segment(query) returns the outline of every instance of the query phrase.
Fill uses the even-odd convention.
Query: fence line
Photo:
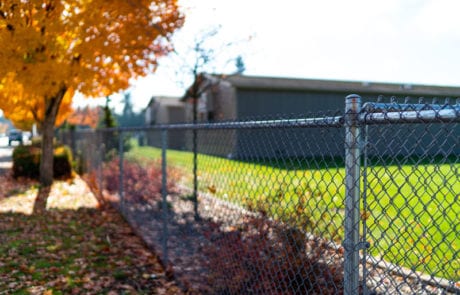
[[[164,263],[172,265],[179,277],[204,293],[230,294],[252,292],[256,293],[371,294],[389,293],[410,294],[460,294],[459,222],[460,208],[459,202],[460,104],[367,103],[361,107],[358,94],[346,97],[346,107],[344,115],[307,117],[296,119],[166,125],[97,130],[98,141],[117,138],[118,171],[105,159],[107,143],[91,145],[94,150],[75,154],[99,156],[98,167],[86,165],[97,172],[99,191],[118,196],[121,211],[142,234],[149,236],[156,249],[160,249]],[[131,164],[132,156],[124,157],[127,136],[131,133],[142,133],[139,150],[160,160],[157,173],[142,159],[140,164]],[[88,149],[85,140],[91,131],[60,137],[75,149]],[[168,142],[174,141],[175,136],[181,137],[182,151],[168,149]],[[153,179],[145,177],[158,177],[157,192],[151,190]],[[451,265],[442,269],[435,265],[447,263]],[[189,136],[187,132],[193,132],[193,148]],[[186,261],[190,255],[196,263]],[[187,150],[194,150],[192,158]],[[142,147],[146,139],[148,147]],[[190,276],[201,278],[194,281]]]

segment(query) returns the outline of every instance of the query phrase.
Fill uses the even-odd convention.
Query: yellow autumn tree
[[[25,130],[30,130],[34,124],[38,124],[41,130],[41,123],[44,119],[45,100],[37,96],[28,96],[25,94],[21,84],[12,79],[10,75],[9,75],[0,81],[0,98],[2,101],[0,104],[3,108],[4,114],[17,128]],[[73,91],[67,91],[62,99],[56,119],[54,124],[57,126],[61,125],[73,111],[72,106]],[[30,99],[22,99],[26,97]]]
[[[106,96],[129,87],[129,79],[150,74],[156,69],[158,57],[171,51],[170,35],[183,24],[183,18],[178,9],[177,0],[6,0],[0,2],[0,107],[6,116],[19,124],[38,123],[42,133],[42,158],[40,166],[40,180],[43,185],[50,185],[52,181],[53,150],[52,146],[54,127],[70,110],[70,106],[73,95],[77,91],[87,96],[94,97]]]

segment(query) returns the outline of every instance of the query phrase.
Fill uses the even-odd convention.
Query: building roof
[[[169,106],[183,106],[183,104],[180,97],[162,96],[153,96],[150,100],[147,106],[148,107],[152,106],[152,104],[156,102],[162,104],[160,105]]]
[[[383,95],[392,95],[421,96],[460,97],[460,87],[407,84],[372,82],[342,81],[336,80],[301,79],[295,78],[283,78],[233,75],[235,76],[224,76],[223,80],[228,81],[233,87],[241,89],[274,90],[311,91],[324,91],[346,93],[353,94],[351,93],[362,94],[369,93]],[[221,77],[215,74],[214,77]]]

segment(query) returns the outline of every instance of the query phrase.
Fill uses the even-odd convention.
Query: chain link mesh
[[[365,280],[370,289],[378,293],[433,294],[459,293],[460,269],[459,251],[460,241],[460,225],[458,217],[460,213],[459,196],[460,192],[459,169],[460,146],[459,142],[460,134],[458,110],[450,105],[414,105],[393,103],[392,109],[385,105],[374,107],[372,113],[386,113],[379,125],[370,125],[365,127],[365,156],[363,170],[366,176],[364,191],[365,204],[362,209],[362,219],[367,228],[365,239],[371,243],[366,261],[367,273]],[[408,125],[403,116],[403,111],[412,112],[426,123]],[[436,117],[440,110],[449,110],[456,111],[456,119],[443,120]],[[399,110],[401,119],[397,121],[390,120],[391,110]],[[433,118],[422,118],[423,112],[434,114]]]
[[[73,144],[82,150],[75,155],[97,163],[86,167],[88,178],[102,197],[117,206],[131,224],[160,255],[169,272],[173,273],[185,289],[212,294],[341,294],[345,291],[347,251],[359,258],[361,266],[351,265],[362,283],[353,287],[353,293],[374,294],[459,294],[460,288],[459,231],[459,165],[460,145],[459,110],[457,105],[420,105],[366,104],[354,118],[354,123],[361,133],[355,143],[360,155],[349,163],[345,160],[347,116],[335,113],[307,115],[302,119],[284,119],[262,118],[238,122],[203,123],[99,131],[91,135],[79,133]],[[359,208],[358,217],[352,225],[359,241],[346,250],[345,235],[346,214]],[[346,204],[346,192],[357,188],[359,204]],[[352,169],[358,169],[357,178],[346,187],[346,174]]]

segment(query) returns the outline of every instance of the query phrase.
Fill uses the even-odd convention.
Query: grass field
[[[365,171],[368,176],[364,192],[367,196],[368,210],[361,212],[361,218],[366,221],[368,232],[367,240],[371,242],[370,253],[387,261],[416,270],[455,281],[460,281],[460,252],[459,226],[460,205],[459,198],[460,191],[459,172],[460,164],[455,162],[440,164],[386,165],[375,163]],[[320,159],[305,163],[300,167],[290,168],[278,168],[274,165],[243,162],[199,154],[198,159],[199,190],[242,205],[252,210],[264,211],[274,218],[293,224],[319,236],[340,242],[343,236],[344,197],[345,193],[344,180],[345,172],[343,166],[325,162]],[[168,165],[182,169],[184,176],[184,184],[191,187],[193,153],[168,150],[167,157]],[[162,150],[150,147],[135,147],[127,155],[127,159],[160,158]]]

